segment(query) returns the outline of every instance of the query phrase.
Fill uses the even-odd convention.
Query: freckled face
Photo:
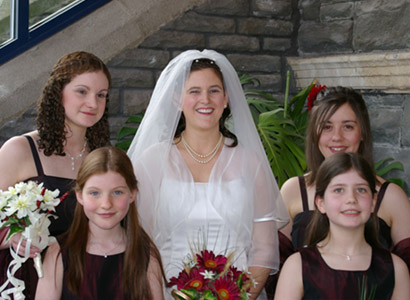
[[[191,72],[188,79],[185,84],[184,93],[183,111],[186,121],[186,128],[190,127],[202,130],[205,130],[219,128],[219,119],[221,118],[224,108],[228,103],[228,97],[224,90],[222,82],[213,69],[203,69]]]
[[[105,74],[101,71],[97,72],[87,72],[77,75],[65,86],[62,92],[62,103],[65,110],[66,119],[65,122],[72,130],[75,127],[86,128],[91,127],[100,120],[104,113],[106,104],[106,100],[108,93],[109,83]]]
[[[357,153],[361,142],[361,130],[359,121],[356,115],[348,103],[346,103],[340,107],[336,111],[326,123],[320,136],[318,144],[320,151],[325,158],[339,152],[352,152]]]

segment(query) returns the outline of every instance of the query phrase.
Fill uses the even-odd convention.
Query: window
[[[103,5],[111,0],[0,0],[0,64],[9,60],[62,29]]]

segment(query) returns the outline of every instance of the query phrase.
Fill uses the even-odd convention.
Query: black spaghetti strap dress
[[[25,136],[28,140],[35,164],[38,176],[26,179],[25,182],[32,181],[39,183],[43,182],[45,188],[52,190],[58,189],[60,192],[60,197],[67,192],[69,192],[68,196],[59,205],[54,213],[58,218],[50,218],[51,222],[49,229],[52,236],[57,236],[66,231],[72,222],[76,200],[75,194],[72,190],[76,180],[45,175],[41,163],[34,140],[29,136]],[[25,288],[24,293],[27,300],[34,299],[37,285],[38,278],[37,273],[33,265],[33,259],[28,259],[16,273],[15,277],[25,281]],[[12,260],[11,254],[9,249],[0,250],[0,287],[7,279],[7,271],[9,264]]]

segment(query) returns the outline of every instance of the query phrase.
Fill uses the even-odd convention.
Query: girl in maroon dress
[[[317,173],[314,215],[308,229],[307,247],[292,255],[286,260],[280,275],[274,299],[399,299],[410,299],[410,279],[408,269],[404,261],[381,246],[378,241],[378,223],[376,215],[372,214],[376,203],[376,178],[371,167],[365,159],[353,153],[338,153],[327,158],[322,164]],[[367,291],[362,295],[363,290]]]
[[[44,270],[44,277],[38,281],[36,300],[55,299],[163,299],[163,273],[161,259],[158,251],[139,223],[135,201],[137,190],[137,182],[131,162],[124,151],[111,147],[104,147],[95,150],[87,156],[80,167],[75,188],[77,199],[77,203],[73,222],[68,232],[59,239],[59,243],[52,244],[47,251],[43,264]]]

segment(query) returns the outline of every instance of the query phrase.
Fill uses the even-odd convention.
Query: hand
[[[22,233],[17,233],[9,240],[9,244],[13,247],[14,251],[17,251],[17,247],[20,240],[21,234]],[[26,239],[23,239],[20,246],[18,253],[21,257],[24,257],[25,253],[26,246],[27,242]],[[32,258],[35,257],[37,253],[41,253],[42,250],[34,246],[31,246],[30,249],[30,255],[28,255]]]

